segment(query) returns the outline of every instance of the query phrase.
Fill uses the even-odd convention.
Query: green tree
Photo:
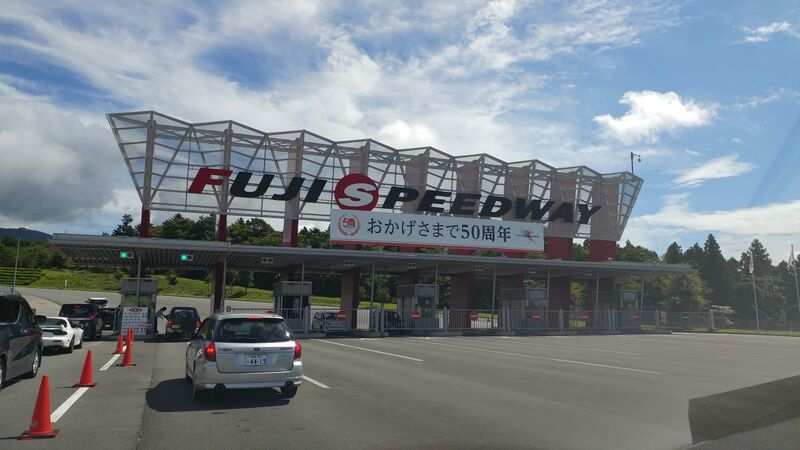
[[[684,254],[680,246],[674,241],[667,249],[667,250],[663,257],[663,262],[670,264],[679,264],[685,262]]]
[[[129,214],[124,214],[121,219],[121,223],[112,231],[111,236],[138,236],[138,231],[132,226],[133,220],[132,216]]]
[[[733,289],[732,289],[735,278],[735,274],[730,271],[727,261],[724,259],[719,246],[713,235],[709,234],[703,248],[703,254],[699,266],[699,272],[702,279],[709,287],[708,297],[713,304],[722,305],[730,305],[732,301]]]
[[[641,246],[635,246],[627,239],[625,246],[617,248],[617,255],[616,259],[619,261],[640,262],[644,262],[657,263],[661,261],[657,254],[653,251]]]
[[[684,252],[684,258],[686,263],[690,264],[692,267],[697,268],[699,267],[703,259],[704,253],[703,248],[696,243],[691,247]]]

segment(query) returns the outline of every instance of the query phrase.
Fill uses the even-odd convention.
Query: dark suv
[[[78,304],[66,304],[62,305],[58,316],[68,318],[73,325],[83,328],[85,339],[98,339],[102,336],[103,322],[98,306],[88,303],[80,303]]]
[[[23,297],[18,294],[0,294],[0,390],[6,380],[22,376],[29,378],[35,377],[41,364],[42,348],[42,332],[37,322],[33,311]]]
[[[168,315],[166,316],[167,320],[165,331],[166,337],[170,339],[189,339],[191,336],[200,325],[200,317],[196,308],[192,307],[173,307]]]

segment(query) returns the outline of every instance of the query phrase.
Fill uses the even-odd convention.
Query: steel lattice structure
[[[333,141],[306,130],[267,133],[233,121],[190,123],[152,111],[107,114],[108,119],[139,196],[145,209],[181,212],[226,214],[239,216],[328,221],[331,207],[335,205],[333,191],[337,180],[350,173],[362,173],[377,181],[382,200],[392,185],[412,187],[419,190],[432,189],[547,201],[589,204],[603,207],[585,224],[543,220],[546,236],[588,238],[616,241],[620,239],[644,180],[628,172],[602,174],[585,166],[555,168],[538,160],[505,162],[488,154],[454,156],[431,147],[396,149],[371,139]],[[228,194],[230,179],[221,186],[210,186],[201,194],[186,193],[200,167],[216,168],[275,175],[271,189],[284,190],[293,176],[306,178],[300,196],[290,201],[274,200],[268,197],[253,198],[233,197]],[[302,203],[312,179],[324,179],[328,181],[317,203]],[[413,212],[413,203],[399,204],[395,211]],[[258,178],[253,176],[251,188],[258,184]],[[504,220],[516,220],[509,215]]]

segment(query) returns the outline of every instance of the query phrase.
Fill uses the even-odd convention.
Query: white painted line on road
[[[59,406],[51,415],[51,422],[56,423],[67,411],[67,410],[90,388],[86,387],[81,387]]]
[[[448,344],[429,342],[411,339],[406,339],[407,341],[422,343],[430,345],[436,345],[457,348],[493,353],[526,358],[535,359],[574,364],[592,366],[618,370],[628,371],[641,373],[660,374],[660,372],[638,369],[616,366],[577,361],[562,359],[539,356],[522,354],[471,347]]]
[[[369,349],[330,341],[326,340],[318,339],[311,339],[312,341],[316,341],[355,349],[370,352],[401,358],[420,362],[424,362],[424,360],[407,356],[401,355]]]
[[[330,387],[316,380],[305,375],[301,375],[304,380],[309,382],[321,388],[326,389],[330,389]]]
[[[571,346],[567,347],[554,345],[542,344],[532,340],[526,341],[520,340],[516,340],[510,343],[533,347],[545,347],[550,349],[565,350],[585,350],[595,352],[608,353],[621,354],[635,356],[639,356],[639,353],[621,351],[592,348]],[[490,340],[495,340],[498,338],[492,337],[470,337],[466,339],[473,340],[486,341],[486,339]]]
[[[104,371],[108,370],[121,355],[122,354],[115,354],[108,362],[99,369],[99,371]],[[123,352],[124,350],[127,347],[123,347]]]

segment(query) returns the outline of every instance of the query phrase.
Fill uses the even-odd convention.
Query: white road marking
[[[531,355],[522,354],[471,347],[448,344],[429,342],[411,339],[405,339],[411,342],[425,343],[429,345],[435,345],[458,348],[507,355],[525,358],[545,360],[566,363],[591,366],[619,370],[643,373],[656,374],[660,374],[660,372],[609,365],[570,360]]]
[[[534,347],[545,347],[551,349],[563,350],[565,351],[574,349],[579,350],[585,350],[595,352],[610,353],[639,356],[639,353],[611,350],[592,348],[571,346],[567,347],[552,345],[537,343],[539,342],[516,340],[511,343]],[[477,340],[482,339],[484,342],[486,339],[495,340],[498,338],[492,337],[475,338],[471,337],[470,340]]]
[[[424,360],[407,356],[401,355],[369,349],[364,348],[345,344],[319,339],[311,339],[311,340],[345,347],[370,352],[401,358],[421,362],[425,361]]]
[[[326,389],[330,389],[330,387],[316,380],[305,375],[301,375],[304,380],[309,382],[321,388]]]
[[[81,387],[75,392],[56,409],[51,415],[51,422],[55,423],[59,420],[76,401],[90,388],[86,387]]]
[[[104,371],[108,370],[121,355],[122,354],[115,354],[108,362],[99,369],[99,371]],[[123,352],[124,350],[127,347],[123,347]]]

